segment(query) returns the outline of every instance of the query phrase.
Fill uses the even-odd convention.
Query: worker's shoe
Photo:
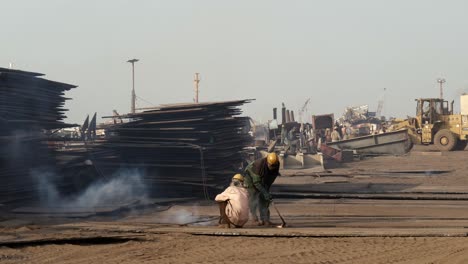
[[[260,221],[256,220],[252,220],[251,223],[252,226],[258,226],[262,223]]]
[[[256,217],[252,219],[251,222],[253,226],[259,226],[261,222],[260,223],[259,219]]]
[[[262,225],[265,226],[276,226],[278,225],[270,221],[262,221]]]
[[[264,222],[262,221],[254,220],[253,223],[253,225],[258,226],[263,226],[264,224]]]
[[[265,222],[264,224],[264,221],[258,221],[257,224],[259,226],[264,226]]]

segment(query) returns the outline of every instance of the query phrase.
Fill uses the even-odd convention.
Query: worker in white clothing
[[[223,192],[215,197],[215,201],[218,202],[220,209],[220,222],[219,220],[220,227],[225,227],[230,228],[232,224],[232,226],[238,228],[242,227],[248,221],[249,217],[249,202],[248,193],[247,189],[243,186],[244,177],[240,174],[236,174],[232,179],[230,186]]]
[[[338,131],[338,126],[335,126],[334,129],[331,134],[331,141],[334,142],[340,141],[341,139],[340,135]]]

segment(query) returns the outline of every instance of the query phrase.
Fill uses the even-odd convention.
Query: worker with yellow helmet
[[[272,197],[269,191],[277,176],[279,176],[279,168],[280,164],[278,156],[276,153],[269,153],[266,157],[258,159],[247,166],[244,175],[245,176],[244,185],[249,190],[249,202],[250,212],[253,218],[253,221],[260,225],[273,225],[270,221],[270,214],[269,207]],[[260,215],[260,222],[257,216],[257,207]]]
[[[215,201],[217,201],[219,205],[220,211],[220,219],[219,223],[221,227],[229,227],[230,229],[231,225],[237,228],[241,227],[248,221],[249,213],[249,206],[248,191],[244,187],[243,183],[245,178],[240,174],[236,174],[232,178],[230,186],[223,192],[215,197]]]

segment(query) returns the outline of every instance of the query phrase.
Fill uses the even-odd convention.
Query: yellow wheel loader
[[[394,125],[395,130],[407,128],[410,137],[413,144],[421,144],[425,145],[434,144],[442,151],[464,150],[467,145],[468,129],[468,115],[457,114],[453,114],[453,101],[451,102],[450,107],[447,101],[437,98],[421,98],[416,100],[417,104],[416,113],[416,117],[409,118]]]

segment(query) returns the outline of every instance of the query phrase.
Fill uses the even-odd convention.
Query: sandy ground
[[[94,245],[77,245],[71,244],[40,246],[33,246],[21,249],[9,248],[2,248],[0,255],[0,262],[5,263],[373,263],[467,263],[468,259],[466,238],[327,238],[294,238],[222,237],[194,236],[186,234],[163,234],[153,237],[149,237],[144,241],[131,241],[114,244]]]
[[[217,227],[217,206],[211,201],[195,201],[170,205],[154,205],[139,210],[126,212],[119,215],[82,218],[68,218],[39,215],[22,215],[3,212],[0,216],[0,263],[343,263],[468,263],[468,162],[468,151],[446,153],[426,152],[426,148],[416,148],[410,155],[399,157],[377,157],[346,164],[342,167],[318,174],[307,170],[285,171],[275,184],[275,202],[288,224],[288,228],[258,227],[248,223],[243,229],[221,229]],[[273,222],[281,222],[273,210]]]

